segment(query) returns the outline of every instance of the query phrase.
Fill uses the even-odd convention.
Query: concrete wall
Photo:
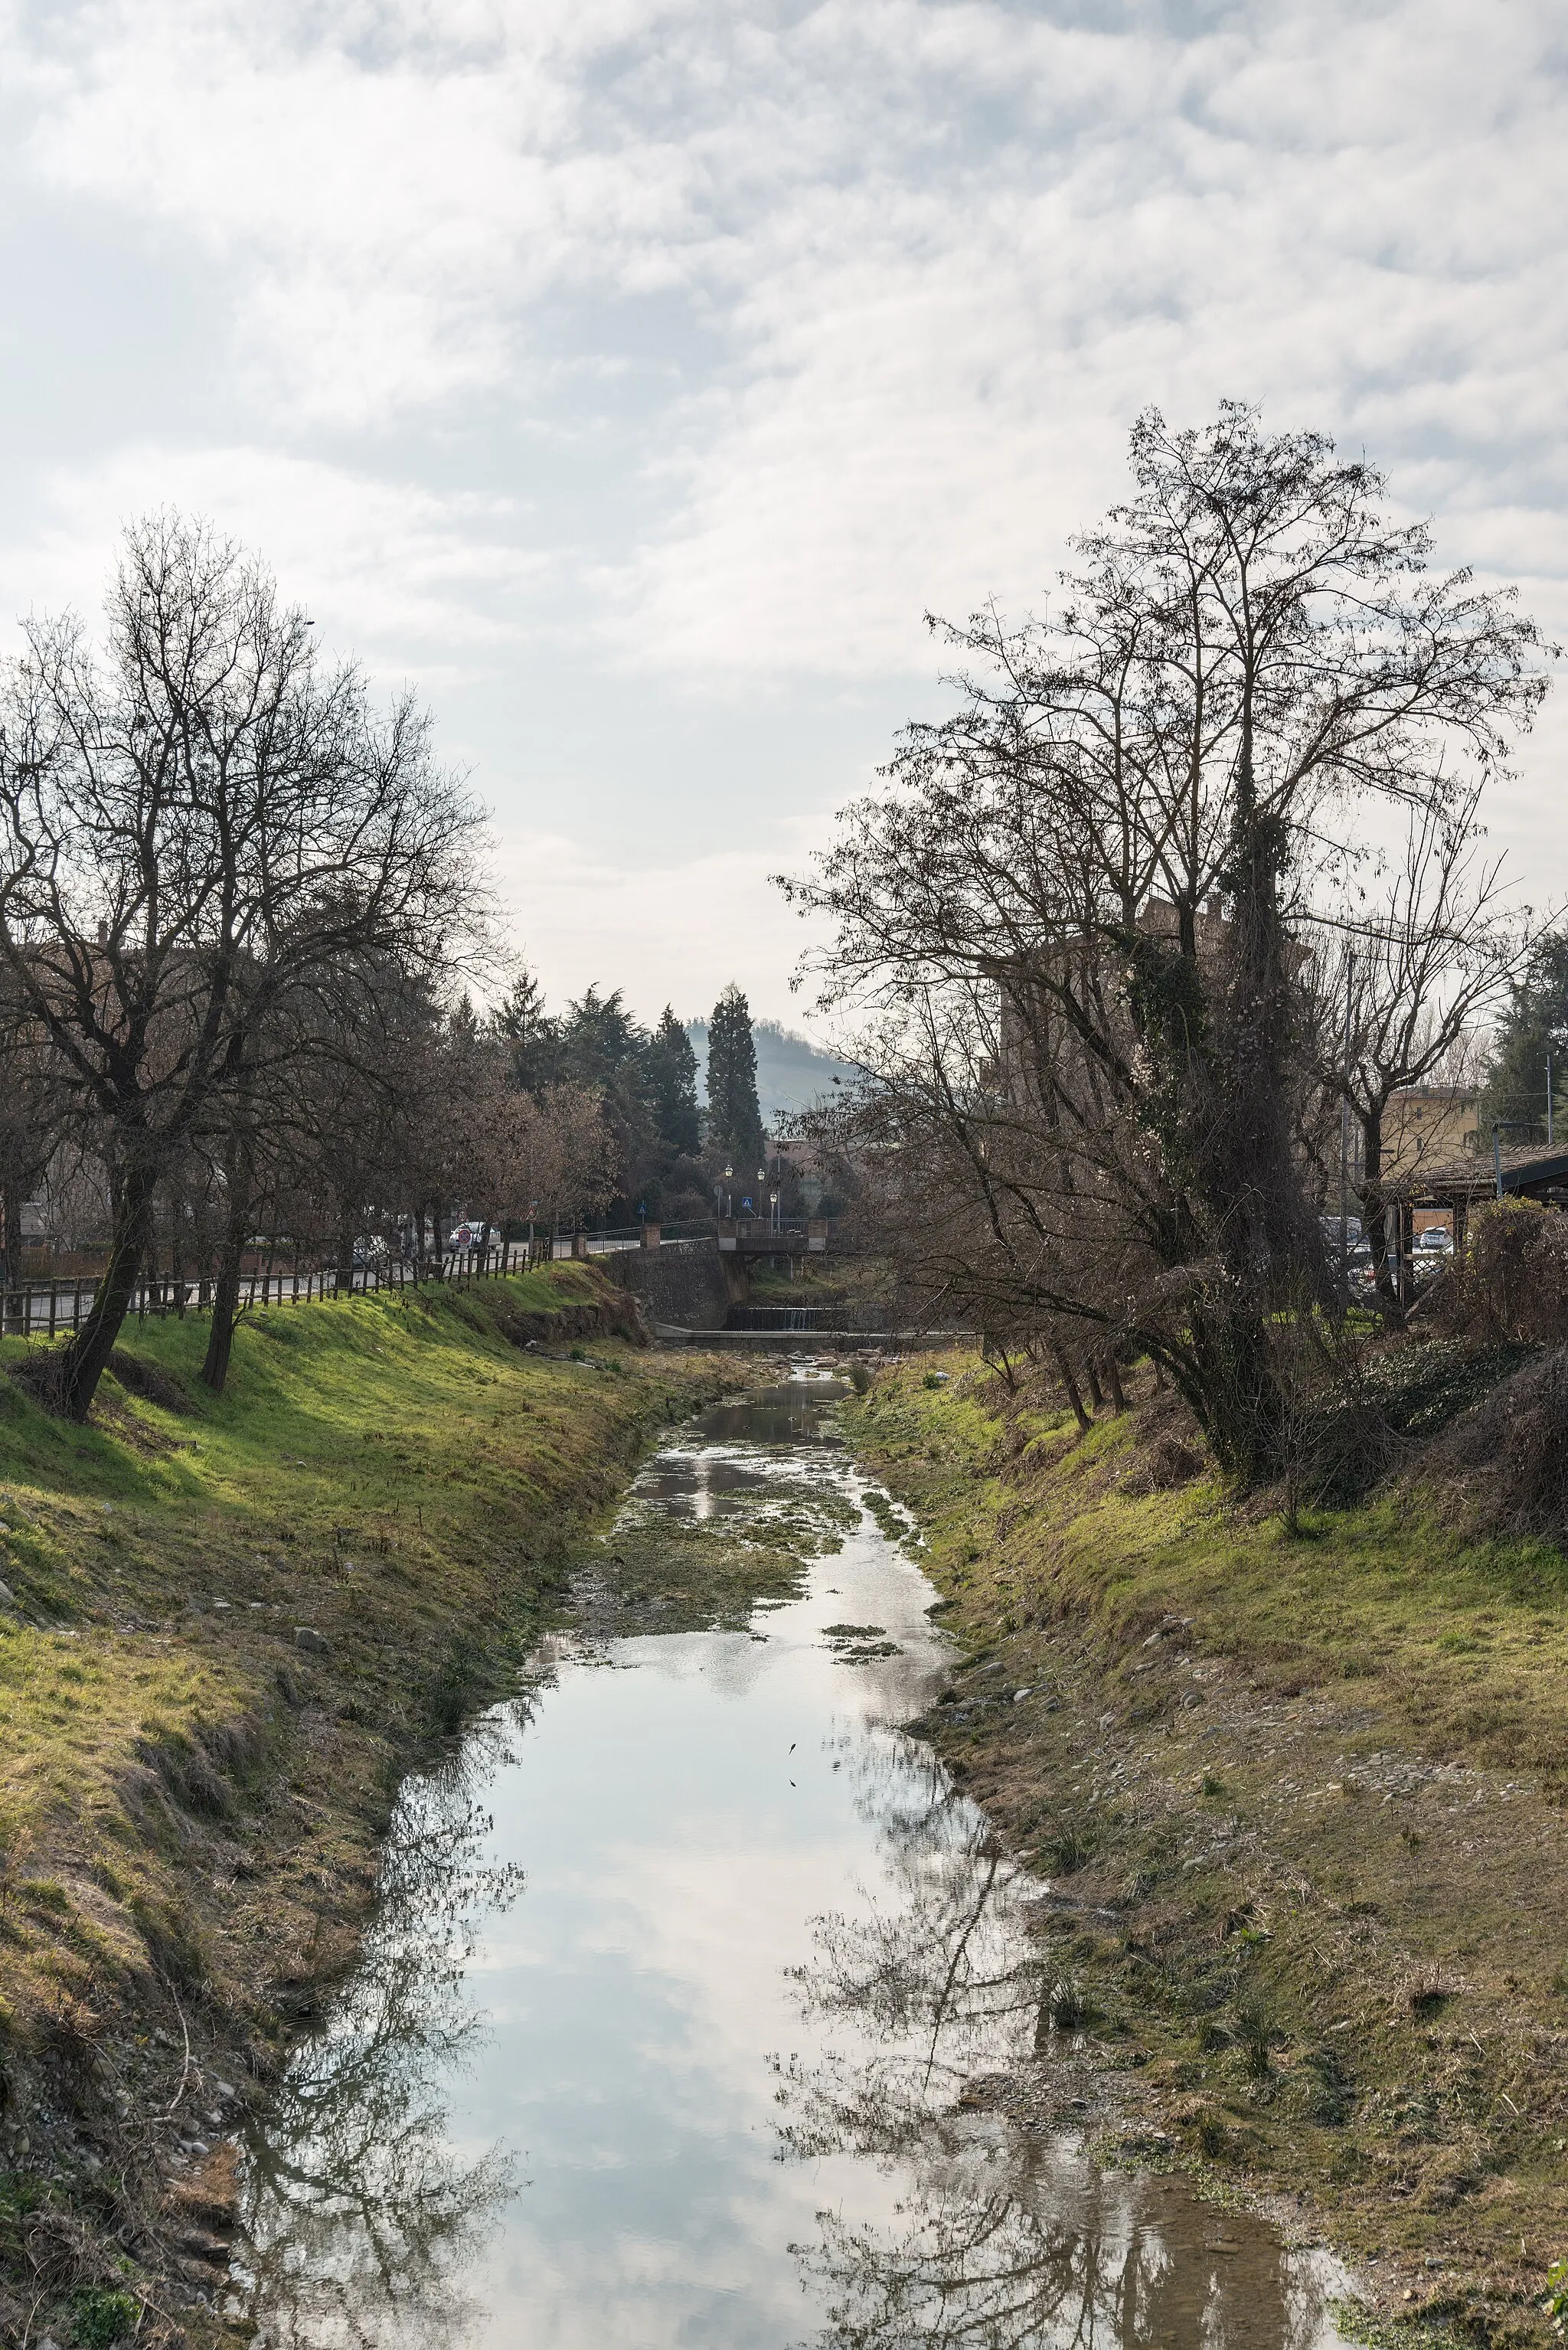
[[[665,1243],[656,1250],[623,1252],[594,1260],[611,1280],[639,1297],[650,1322],[707,1331],[723,1328],[731,1303],[745,1297],[744,1273],[724,1258],[713,1238]]]

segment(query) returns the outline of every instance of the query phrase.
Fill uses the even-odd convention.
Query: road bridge
[[[654,1222],[559,1235],[553,1244],[556,1257],[603,1255],[640,1249],[657,1249],[663,1243],[714,1239],[721,1253],[743,1258],[779,1256],[802,1257],[826,1253],[841,1246],[837,1220],[755,1217],[710,1219],[704,1223],[663,1227]]]

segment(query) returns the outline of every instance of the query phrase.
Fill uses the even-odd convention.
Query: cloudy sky
[[[803,858],[908,718],[940,706],[922,612],[1038,600],[1073,530],[1118,492],[1127,424],[1146,402],[1198,421],[1225,395],[1262,400],[1270,424],[1319,427],[1386,465],[1401,508],[1434,516],[1444,558],[1520,581],[1532,608],[1566,635],[1564,396],[1568,12],[1543,0],[1,0],[0,624],[31,606],[94,603],[122,519],[159,502],[198,508],[263,550],[330,643],[422,690],[497,821],[500,873],[516,930],[554,996],[618,981],[643,1012],[703,1010],[729,978],[786,1019],[796,931],[765,877]],[[1568,894],[1558,781],[1568,749],[1568,702],[1542,726],[1492,826],[1542,893]]]

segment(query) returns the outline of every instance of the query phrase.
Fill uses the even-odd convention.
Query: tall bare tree
[[[1386,518],[1381,476],[1314,434],[1265,435],[1254,411],[1229,403],[1209,428],[1174,432],[1151,411],[1132,432],[1133,496],[1080,541],[1055,613],[1012,629],[989,611],[942,635],[966,659],[957,714],[902,736],[883,792],[846,811],[838,843],[791,895],[836,924],[835,946],[817,963],[826,1002],[877,1021],[909,1124],[939,1121],[950,1163],[966,1165],[974,1210],[1013,1265],[1017,1307],[1132,1336],[1168,1365],[1234,1476],[1262,1474],[1277,1455],[1280,1399],[1271,1367],[1269,1315],[1283,1296],[1324,1276],[1293,1145],[1293,1094],[1309,1080],[1294,1045],[1302,951],[1291,938],[1291,911],[1364,800],[1440,802],[1451,774],[1496,772],[1544,691],[1536,631],[1503,595],[1428,571],[1429,534]]]
[[[440,963],[466,910],[472,806],[433,756],[428,722],[409,696],[379,716],[356,668],[318,659],[306,614],[282,604],[268,571],[202,525],[161,513],[128,529],[109,602],[107,641],[100,653],[74,618],[33,622],[0,694],[0,957],[20,1011],[47,1036],[67,1083],[103,1132],[117,1205],[108,1268],[88,1317],[52,1366],[57,1407],[83,1419],[131,1298],[158,1183],[225,1087],[243,1087],[257,1041],[285,999],[342,981],[357,962],[393,957],[423,970]]]
[[[1299,931],[1311,954],[1303,974],[1318,1080],[1326,1097],[1346,1103],[1355,1132],[1359,1198],[1380,1301],[1390,1316],[1402,1311],[1389,1246],[1389,1115],[1405,1089],[1437,1080],[1459,1081],[1465,1057],[1479,1058],[1480,1035],[1551,927],[1516,904],[1501,858],[1485,852],[1480,816],[1480,786],[1474,782],[1458,796],[1438,792],[1409,806],[1402,851],[1391,866],[1352,876]],[[1399,1177],[1417,1175],[1426,1144],[1404,1120],[1397,1138]]]

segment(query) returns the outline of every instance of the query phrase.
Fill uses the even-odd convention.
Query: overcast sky
[[[330,644],[421,689],[495,817],[514,927],[554,996],[620,983],[642,1013],[702,1011],[736,977],[759,1013],[798,1018],[786,984],[799,936],[765,876],[804,858],[909,718],[940,706],[923,610],[1037,603],[1073,530],[1118,494],[1130,420],[1146,402],[1195,422],[1226,395],[1262,400],[1270,425],[1321,427],[1387,467],[1400,508],[1434,516],[1444,558],[1518,581],[1539,617],[1563,634],[1568,11],[1548,0],[1257,0],[1256,5],[1008,0],[167,0],[3,1],[0,613],[97,598],[121,520],[165,501],[202,511],[265,552]],[[1492,824],[1542,895],[1568,892],[1558,781],[1568,743],[1568,702],[1544,722]]]

